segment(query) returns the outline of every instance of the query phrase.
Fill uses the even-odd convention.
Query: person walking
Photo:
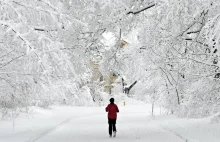
[[[110,100],[110,104],[108,104],[108,106],[106,108],[106,112],[108,112],[108,116],[109,132],[109,136],[112,137],[112,130],[114,134],[113,133],[113,137],[116,137],[116,131],[117,133],[116,126],[117,114],[119,111],[118,107],[115,103],[114,105],[114,98],[111,98]]]

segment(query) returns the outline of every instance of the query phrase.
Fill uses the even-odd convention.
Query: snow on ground
[[[118,104],[120,111],[118,115],[117,128],[118,130],[116,138],[108,138],[108,132],[107,115],[104,111],[105,107],[60,107],[55,106],[50,109],[45,109],[35,108],[31,115],[26,116],[22,116],[16,120],[14,129],[11,121],[0,121],[0,142],[101,142],[105,141],[124,142],[196,142],[220,142],[220,124],[210,124],[210,118],[202,119],[181,119],[174,116],[165,116],[159,115],[159,109],[157,109],[157,116],[153,120],[150,114],[151,106],[142,104],[138,105],[130,105],[122,106],[121,102]]]

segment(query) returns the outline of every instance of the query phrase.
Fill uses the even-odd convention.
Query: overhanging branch
[[[155,6],[157,4],[154,3],[150,5],[149,5],[146,7],[137,11],[130,11],[125,15],[133,14],[134,15],[138,14],[142,12]]]

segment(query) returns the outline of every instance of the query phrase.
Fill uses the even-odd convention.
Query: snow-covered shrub
[[[218,112],[216,115],[212,116],[210,123],[215,124],[216,123],[220,123],[220,114]]]
[[[81,88],[80,92],[79,90],[79,95],[76,95],[73,100],[73,105],[80,106],[94,106],[95,104],[94,102],[89,88],[85,86],[86,87]]]
[[[219,84],[220,83],[215,81],[215,80],[207,78],[203,79],[201,79],[191,83],[191,85],[186,92],[187,94],[184,95],[185,97],[184,103],[181,104],[177,112],[177,113],[179,116],[188,117],[194,117],[198,118],[210,116],[215,114],[219,112],[220,110],[219,101],[218,101],[220,98],[220,93],[217,88]]]

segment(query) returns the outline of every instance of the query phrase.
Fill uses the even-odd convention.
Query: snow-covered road
[[[112,141],[112,139],[116,142],[132,142],[136,141],[141,142],[160,142],[164,141],[171,142],[183,142],[184,140],[172,133],[163,129],[159,126],[150,124],[150,120],[142,113],[136,114],[123,114],[119,115],[118,124],[117,123],[118,130],[117,137],[115,138],[109,138],[107,130],[108,130],[107,120],[106,116],[100,115],[89,115],[85,117],[81,117],[73,119],[69,122],[54,130],[53,132],[47,133],[47,135],[42,135],[41,139],[37,139],[38,142],[71,142],[75,141],[86,142],[95,142]],[[35,140],[29,142],[34,142]]]
[[[219,125],[211,125],[205,122],[207,120],[196,120],[180,119],[173,116],[156,116],[156,119],[152,119],[150,115],[150,105],[145,105],[143,106],[120,106],[120,111],[117,122],[117,129],[118,133],[116,138],[109,138],[108,133],[107,115],[104,111],[104,107],[99,108],[83,107],[77,107],[73,108],[69,107],[56,107],[50,110],[39,110],[35,113],[34,113],[32,118],[20,118],[16,121],[14,129],[9,128],[11,122],[4,121],[0,121],[2,125],[0,125],[0,142],[104,142],[112,141],[117,142],[187,142],[217,142],[220,140],[219,131],[220,133]]]

